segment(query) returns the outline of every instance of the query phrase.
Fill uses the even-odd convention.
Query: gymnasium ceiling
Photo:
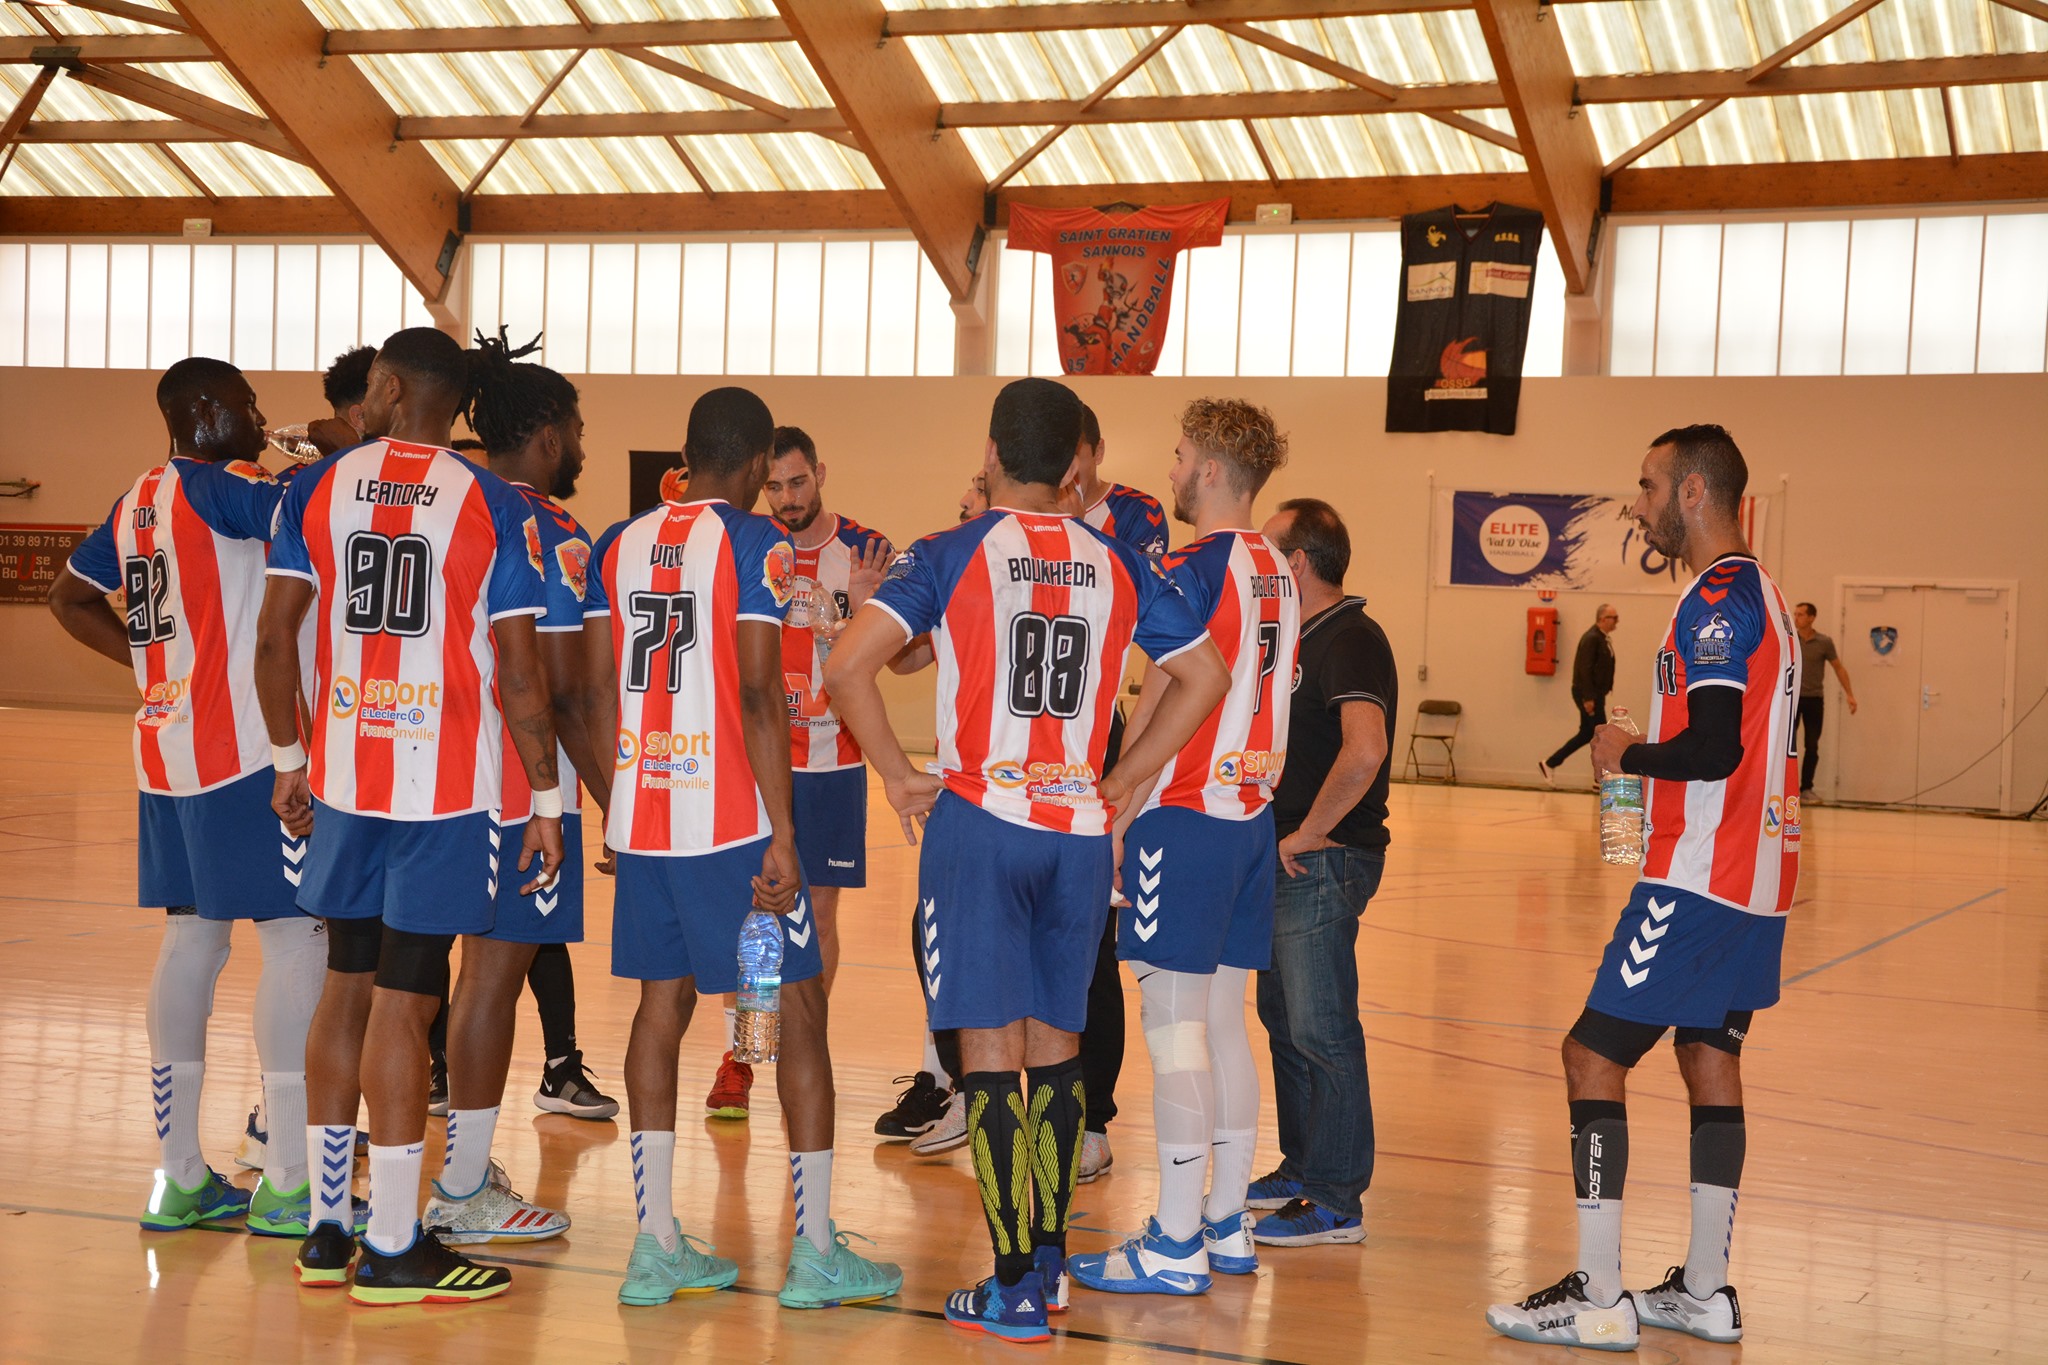
[[[175,233],[184,217],[211,217],[217,233],[370,233],[429,300],[441,297],[450,243],[459,234],[911,228],[956,298],[970,295],[980,234],[1016,203],[1163,202],[1228,194],[1240,219],[1261,202],[1290,202],[1298,219],[1383,217],[1444,203],[1510,199],[1542,206],[1572,289],[1584,288],[1603,211],[1712,211],[2048,198],[2048,0],[943,0],[82,0],[67,4],[0,1],[0,232],[61,234]]]

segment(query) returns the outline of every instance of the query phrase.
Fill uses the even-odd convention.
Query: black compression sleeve
[[[1740,730],[1744,692],[1734,687],[1710,684],[1691,691],[1688,695],[1689,728],[1664,743],[1632,745],[1622,753],[1621,766],[1624,772],[1669,781],[1720,781],[1734,773],[1744,753]]]

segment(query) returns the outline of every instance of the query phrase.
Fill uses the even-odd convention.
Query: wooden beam
[[[214,60],[214,54],[201,38],[185,34],[123,34],[63,35],[55,38],[20,35],[0,36],[0,62],[15,63],[35,61],[37,51],[54,46],[79,48],[77,59],[90,62],[119,62],[158,63]]]
[[[1665,123],[1603,167],[1603,179],[1630,165],[1727,102],[1727,97],[1716,97],[1700,101],[1684,112]]]
[[[1369,91],[1357,88],[1213,95],[1133,96],[1106,100],[1091,109],[1081,109],[1079,101],[1057,100],[958,103],[942,106],[943,125],[950,128],[1156,122],[1234,121],[1405,112],[1423,113],[1480,107],[1505,107],[1500,87],[1490,82],[1449,86],[1405,87],[1391,100]]]
[[[1583,295],[1592,280],[1593,227],[1600,211],[1602,164],[1590,119],[1579,116],[1575,101],[1575,78],[1557,21],[1537,0],[1478,0],[1477,16],[1513,119],[1552,241],[1564,271],[1568,294]]]
[[[524,137],[567,138],[688,136],[723,133],[808,132],[824,135],[846,134],[848,125],[836,109],[791,109],[785,119],[751,110],[708,110],[617,114],[540,114],[524,125],[518,115],[448,116],[405,117],[395,120],[395,131],[387,127],[385,136],[407,141]]]
[[[619,54],[638,62],[785,122],[792,116],[790,109],[774,101],[734,85],[695,68],[640,47],[624,47],[617,49]]]
[[[740,19],[712,19],[591,25],[588,29],[576,24],[379,30],[335,30],[328,35],[327,51],[340,56],[483,51],[519,51],[689,46],[787,41],[791,35],[780,17]]]
[[[170,146],[161,146],[155,150],[174,168],[181,178],[211,204],[219,202],[219,198],[191,166],[176,154]]]
[[[586,55],[586,50],[572,51],[557,71],[530,103],[521,119],[521,128],[526,127]],[[496,147],[461,190],[461,198],[466,201],[471,198],[503,157],[510,149],[515,139],[507,138]]]
[[[126,143],[163,144],[179,142],[217,142],[239,140],[222,132],[178,119],[77,120],[44,119],[31,122],[22,132],[22,141],[69,144],[88,143]]]
[[[1947,156],[1836,162],[1781,163],[1737,166],[1628,169],[1613,177],[1612,213],[1717,212],[1984,203],[2048,199],[2048,152],[1964,156],[1955,164]]]
[[[1079,108],[1084,112],[1093,108],[1183,31],[1184,25],[1175,25],[1163,29],[1081,101]],[[1063,134],[1072,125],[1055,125],[1043,135],[987,184],[986,189],[992,191],[1004,186]]]
[[[233,140],[241,141],[290,160],[302,160],[299,150],[266,120],[167,80],[124,66],[80,66],[69,68],[69,76],[80,83],[186,121],[209,128]]]
[[[716,191],[694,159],[690,157],[679,140],[672,135],[664,139],[679,160],[685,170],[703,193],[708,196],[716,195]]]
[[[201,197],[115,197],[39,195],[0,197],[0,232],[26,236],[71,237],[137,236],[180,237],[184,218],[211,218],[216,236],[361,235],[361,226],[342,202],[329,196],[239,196],[210,201]]]
[[[180,13],[212,44],[232,74],[410,281],[443,327],[454,321],[445,303],[460,191],[423,146],[392,142],[393,113],[368,79],[353,63],[326,61],[326,32],[306,7],[296,4],[249,5],[237,0],[175,0]]]
[[[1752,80],[1746,70],[1680,72],[1625,76],[1590,76],[1579,79],[1579,99],[1587,104],[1692,100],[1704,98],[1848,93],[1964,85],[2027,83],[2048,80],[2048,52],[2025,52],[1890,61],[1784,66]]]
[[[938,126],[939,102],[906,44],[879,42],[888,13],[880,0],[776,0],[777,8],[907,222],[955,303],[966,303],[972,295],[982,238],[983,177],[960,134]]]
[[[1009,206],[1018,203],[1047,208],[1070,208],[1096,205],[1115,197],[1147,205],[1183,204],[1224,197],[1231,199],[1230,219],[1250,222],[1259,203],[1288,202],[1293,206],[1295,222],[1392,219],[1452,202],[1480,203],[1495,200],[1528,203],[1533,187],[1526,173],[1467,175],[1150,183],[1106,185],[1013,187],[999,192],[997,222],[1007,224]]]
[[[981,34],[1145,27],[1214,21],[1225,7],[1212,0],[1096,0],[1092,2],[1046,5],[997,4],[971,7],[903,9],[888,13],[887,37],[939,37]],[[1472,0],[1228,0],[1228,19],[1240,22],[1314,20],[1470,9]]]
[[[45,65],[32,81],[0,128],[0,146],[10,146],[20,137],[58,73],[58,68]]]
[[[183,33],[189,31],[189,26],[182,16],[175,13],[123,0],[60,0],[65,6],[149,25],[170,31]]]

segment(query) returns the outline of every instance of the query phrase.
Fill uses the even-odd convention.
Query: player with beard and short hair
[[[1743,1328],[1735,1291],[1727,1280],[1734,1214],[1747,1145],[1739,1056],[1754,1013],[1778,1002],[1785,916],[1795,897],[1801,834],[1792,738],[1802,662],[1785,598],[1744,541],[1739,515],[1748,467],[1730,435],[1718,425],[1696,425],[1658,435],[1642,462],[1635,516],[1653,550],[1693,570],[1657,658],[1649,735],[1641,738],[1607,724],[1593,736],[1594,770],[1643,776],[1646,841],[1638,881],[1610,940],[1585,1008],[1563,1043],[1579,1226],[1579,1267],[1549,1289],[1487,1310],[1490,1326],[1519,1340],[1623,1350],[1636,1347],[1639,1323],[1723,1342],[1739,1341]],[[1652,1289],[1629,1293],[1621,1278],[1622,1203],[1629,1158],[1628,1074],[1670,1028],[1691,1109],[1691,1238],[1685,1260]]]
[[[307,438],[326,456],[364,440],[363,407],[370,370],[376,355],[375,347],[357,346],[338,355],[323,375],[323,396],[330,405],[331,416],[308,423]]]

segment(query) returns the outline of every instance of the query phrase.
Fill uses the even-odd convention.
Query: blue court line
[[[1998,887],[1883,936],[1851,951],[1782,980],[1781,987],[1798,983],[1958,912],[2005,893],[2008,888]]]

